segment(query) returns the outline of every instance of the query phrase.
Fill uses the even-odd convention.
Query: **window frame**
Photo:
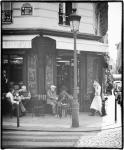
[[[72,2],[68,3],[64,2],[60,2],[59,4],[59,8],[58,17],[59,21],[58,24],[64,26],[70,26],[70,22],[68,20],[69,15],[72,13],[73,8],[72,7]],[[71,11],[67,14],[67,10],[69,7],[67,7],[67,4],[71,4],[70,6]],[[60,6],[62,3],[62,8],[60,8]]]
[[[4,2],[2,2],[2,4],[1,4],[1,14],[2,14],[2,17],[1,18],[2,21],[1,22],[2,22],[2,24],[12,24],[13,23],[13,20],[12,20],[12,13],[14,12],[12,11],[12,2],[9,2],[7,1],[7,2],[4,1]],[[5,3],[9,3],[10,8],[8,9],[5,8],[5,6],[4,6]],[[8,15],[8,16],[7,15]],[[8,18],[7,18],[8,17]],[[8,20],[7,20],[8,19]]]

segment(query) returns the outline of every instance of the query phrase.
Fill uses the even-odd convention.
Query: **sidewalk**
[[[79,114],[79,127],[77,128],[72,128],[71,126],[72,122],[72,118],[69,116],[61,118],[61,119],[55,116],[48,115],[42,116],[32,116],[31,114],[27,114],[27,115],[20,118],[20,127],[17,127],[17,119],[16,117],[10,118],[9,117],[3,118],[2,127],[2,129],[21,130],[27,130],[46,131],[55,131],[59,132],[64,131],[62,132],[71,131],[81,131],[86,132],[93,131],[97,131],[105,129],[117,127],[121,126],[121,116],[122,115],[118,114],[118,119],[116,123],[115,124],[114,116],[111,120],[109,115],[104,116],[106,117],[94,116],[89,116],[88,113],[83,112]]]

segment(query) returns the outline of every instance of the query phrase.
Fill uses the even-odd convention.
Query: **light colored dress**
[[[102,113],[101,114],[102,106],[102,100],[100,94],[101,96],[101,86],[98,84],[94,86],[95,90],[95,95],[91,104],[90,109],[93,109],[100,112],[101,115]]]

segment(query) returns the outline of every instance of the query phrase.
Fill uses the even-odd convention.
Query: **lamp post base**
[[[74,128],[79,127],[79,104],[77,100],[75,98],[74,101],[72,103],[72,127]]]

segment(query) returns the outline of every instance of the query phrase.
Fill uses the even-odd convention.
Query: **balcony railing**
[[[12,23],[12,10],[2,10],[2,23]]]

